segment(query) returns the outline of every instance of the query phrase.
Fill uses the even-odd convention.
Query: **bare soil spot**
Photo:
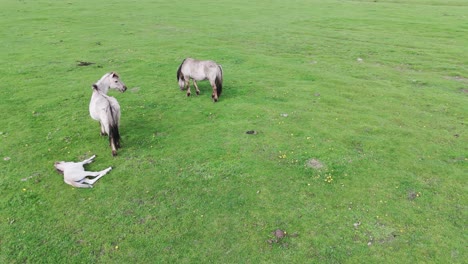
[[[285,237],[286,236],[286,232],[280,229],[278,229],[272,232],[272,233],[277,239],[281,239]]]
[[[286,231],[279,229],[276,230],[271,233],[275,237],[266,241],[271,247],[274,244],[276,244],[280,246],[280,247],[287,248],[289,247],[289,244],[282,240],[287,236],[287,235]],[[293,237],[295,237],[298,235],[295,232]]]
[[[415,191],[409,191],[407,195],[407,199],[411,201],[412,201],[419,197],[420,195],[420,193]]]
[[[323,163],[318,160],[314,158],[311,158],[313,159],[309,159],[306,163],[306,166],[310,168],[316,169],[320,169],[324,167]]]
[[[89,66],[91,65],[96,63],[91,62],[81,61],[77,61],[77,66]]]
[[[468,78],[467,78],[460,76],[446,76],[448,77],[444,77],[447,79],[456,81],[461,82],[468,83]]]

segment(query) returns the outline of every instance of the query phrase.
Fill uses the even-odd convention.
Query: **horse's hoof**
[[[192,95],[189,93],[187,93],[187,97],[190,97]]]
[[[201,93],[197,91],[196,94],[199,95]]]
[[[112,151],[112,156],[115,156],[113,157],[117,156],[117,151]]]

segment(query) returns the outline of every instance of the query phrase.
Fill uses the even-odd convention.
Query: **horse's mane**
[[[182,66],[184,63],[186,59],[184,59],[180,65],[177,71],[177,80],[178,80],[180,79],[182,75],[181,70]]]
[[[92,88],[95,90],[99,91],[99,87],[103,81],[104,80],[110,76],[114,77],[119,78],[119,77],[117,73],[113,71],[114,72],[109,72],[103,75],[97,82],[92,85]]]

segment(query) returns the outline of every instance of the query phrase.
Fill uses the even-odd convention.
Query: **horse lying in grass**
[[[189,96],[191,95],[190,88],[190,79],[192,79],[195,87],[197,95],[199,95],[200,91],[197,85],[196,81],[209,80],[211,86],[213,90],[212,95],[213,102],[217,102],[220,95],[221,95],[223,82],[223,71],[221,66],[215,62],[210,60],[203,61],[197,60],[190,58],[185,58],[177,70],[177,79],[181,90],[187,89],[186,95]]]
[[[90,114],[93,119],[100,122],[101,132],[102,136],[108,135],[113,157],[117,155],[117,149],[121,147],[120,142],[119,125],[121,113],[120,110],[120,106],[117,100],[113,97],[107,95],[108,89],[115,89],[121,92],[125,92],[127,88],[116,73],[112,72],[110,73],[106,73],[102,78],[92,85],[93,91],[89,107]]]
[[[94,160],[95,156],[94,154],[92,157],[81,162],[68,162],[62,161],[54,163],[54,166],[58,172],[64,175],[64,182],[72,186],[80,188],[92,188],[94,183],[110,171],[112,167],[106,169],[98,172],[92,172],[84,170],[84,165],[90,163]]]

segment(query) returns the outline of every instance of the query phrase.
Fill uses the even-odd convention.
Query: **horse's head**
[[[60,162],[55,162],[54,166],[57,172],[61,174],[64,174],[65,167],[65,163],[67,162],[62,161]]]
[[[119,77],[115,72],[111,72],[109,75],[109,88],[114,89],[115,89],[121,92],[125,92],[127,90],[127,86],[121,81]]]
[[[186,88],[185,82],[182,76],[181,78],[179,78],[178,82],[180,89],[181,90],[185,90]]]

